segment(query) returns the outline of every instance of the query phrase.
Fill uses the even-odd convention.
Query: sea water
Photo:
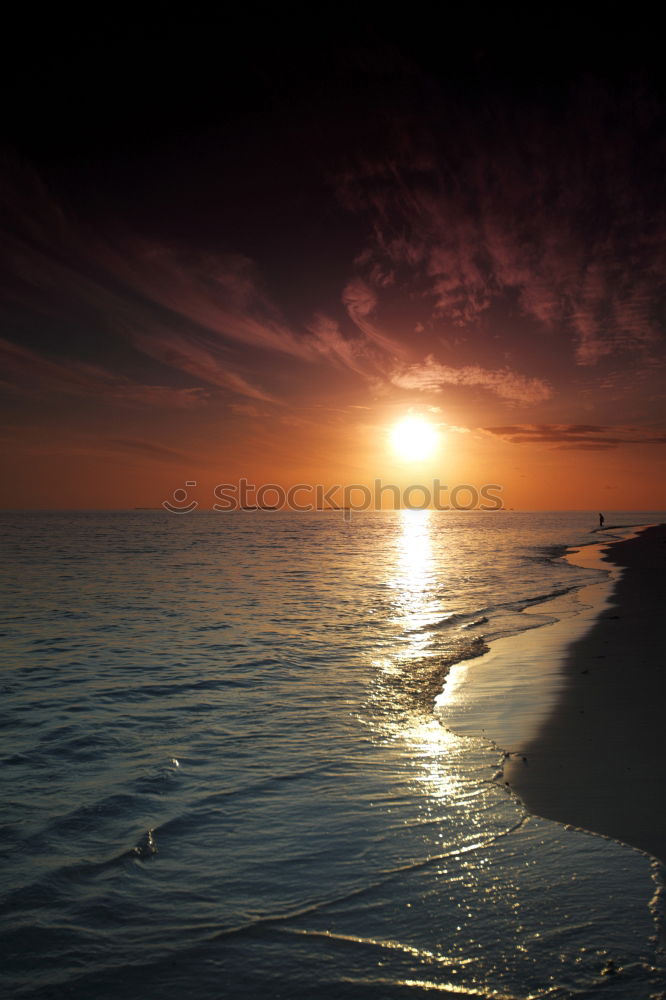
[[[143,512],[2,514],[1,853],[0,981],[5,996],[20,998],[316,998],[487,997],[645,997],[666,996],[666,965],[657,945],[661,871],[645,854],[613,841],[531,816],[496,777],[503,749],[484,734],[460,735],[447,729],[433,707],[451,664],[467,659],[466,682],[473,687],[474,663],[494,641],[577,611],[573,596],[600,573],[563,560],[565,546],[598,540],[592,514],[409,511],[359,514],[258,512],[172,514]],[[486,704],[488,734],[512,695],[500,689]],[[662,521],[664,515],[625,514],[608,517],[619,525]]]

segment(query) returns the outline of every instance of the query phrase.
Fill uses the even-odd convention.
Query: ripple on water
[[[7,743],[0,776],[4,807],[0,830],[4,988],[16,998],[211,997],[280,996],[294,1000],[423,996],[646,997],[666,987],[651,939],[661,904],[656,872],[640,852],[532,817],[494,781],[501,755],[482,741],[454,736],[433,720],[430,702],[449,660],[520,623],[520,608],[591,579],[588,572],[555,563],[540,551],[583,536],[577,517],[505,515],[494,520],[455,515],[403,521],[396,515],[290,520],[288,516],[174,519],[153,515],[57,515],[4,521],[13,572],[3,585],[11,596],[2,712]],[[527,558],[514,558],[520,538],[529,538]]]

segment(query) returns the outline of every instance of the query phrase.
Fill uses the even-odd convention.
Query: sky
[[[183,487],[204,511],[215,503],[215,486],[245,479],[256,485],[412,483],[499,485],[505,506],[517,509],[653,510],[666,508],[664,82],[655,26],[551,12],[521,14],[520,31],[506,12],[445,16],[443,30],[415,11],[412,18],[328,11],[316,16],[249,9],[212,18],[124,20],[110,17],[13,23],[1,75],[7,105],[0,156],[2,253],[0,356],[0,505],[6,508],[127,508],[159,505]],[[390,429],[406,416],[421,417],[437,429],[437,449],[425,459],[394,453]]]

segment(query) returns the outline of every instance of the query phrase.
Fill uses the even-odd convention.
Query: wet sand
[[[666,861],[666,524],[648,528],[637,537],[612,545],[604,558],[625,569],[615,588],[610,604],[603,607],[594,626],[570,646],[564,665],[564,685],[552,713],[523,752],[507,758],[504,769],[505,779],[534,814],[614,837]]]

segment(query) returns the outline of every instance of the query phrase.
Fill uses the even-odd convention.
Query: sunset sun
[[[396,423],[390,431],[390,440],[392,449],[396,455],[404,461],[420,461],[431,457],[437,449],[439,442],[439,435],[435,427],[426,419],[416,416],[408,416]]]

